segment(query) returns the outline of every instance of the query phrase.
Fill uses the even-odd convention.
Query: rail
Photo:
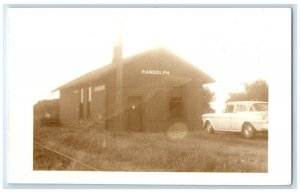
[[[94,167],[84,163],[69,156],[57,151],[38,142],[34,141],[34,145],[35,144],[43,148],[48,150],[49,151],[53,152],[59,155],[75,162],[78,164],[90,169],[94,171],[98,171],[100,170]]]

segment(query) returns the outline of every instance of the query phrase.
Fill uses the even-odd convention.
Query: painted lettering
[[[141,72],[141,74],[150,75],[170,75],[170,71],[160,70],[146,70],[142,69]]]

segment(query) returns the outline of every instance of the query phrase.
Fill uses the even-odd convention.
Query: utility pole
[[[122,54],[123,50],[122,39],[122,24],[120,21],[119,32],[119,36],[116,43],[114,47],[113,60],[113,65],[117,66],[116,67],[116,94],[115,113],[116,117],[115,124],[115,129],[120,130],[122,130],[122,117],[123,109],[122,105],[123,85],[123,69]]]

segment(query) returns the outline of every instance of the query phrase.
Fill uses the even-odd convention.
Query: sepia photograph
[[[277,138],[276,117],[278,113],[275,109],[285,108],[289,101],[277,102],[276,84],[290,89],[291,45],[291,11],[286,8],[101,8],[43,8],[30,9],[26,8],[9,8],[7,12],[8,38],[8,90],[12,103],[10,115],[31,112],[31,119],[24,122],[31,126],[24,135],[29,137],[25,144],[20,144],[32,149],[29,155],[32,172],[119,172],[174,173],[241,174],[245,173],[266,175],[272,174],[274,149],[271,145]],[[16,129],[8,134],[14,142],[22,137]],[[283,137],[291,133],[291,122],[285,123],[287,132]],[[19,122],[11,119],[8,126],[15,127]],[[283,74],[281,84],[278,84],[279,73]],[[287,66],[284,72],[280,66]],[[283,109],[282,114],[290,114]]]

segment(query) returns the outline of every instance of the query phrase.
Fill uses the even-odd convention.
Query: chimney
[[[122,41],[120,36],[118,40],[115,44],[113,50],[113,54],[112,63],[113,65],[117,65],[117,66],[121,65],[122,59]]]

